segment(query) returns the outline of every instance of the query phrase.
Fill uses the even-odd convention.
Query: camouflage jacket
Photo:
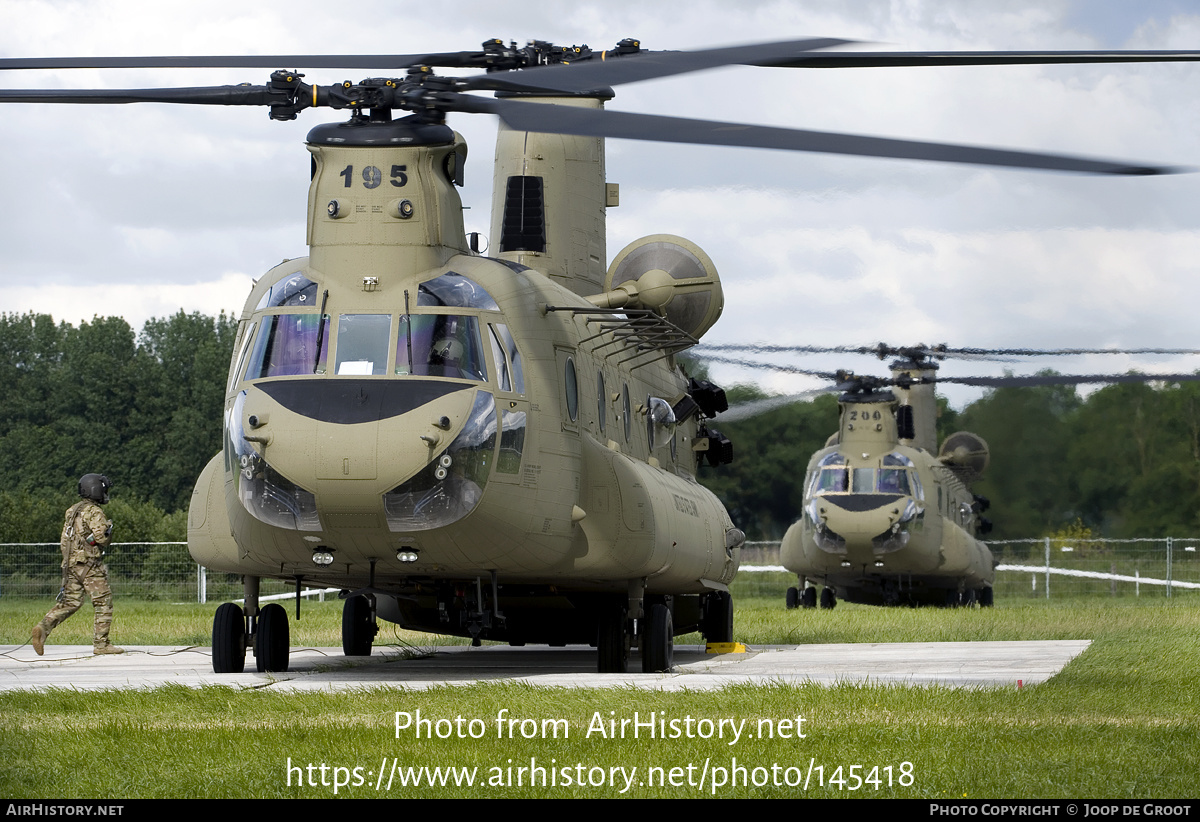
[[[64,567],[72,564],[97,560],[101,557],[103,550],[110,542],[109,528],[113,525],[105,516],[100,506],[90,500],[82,500],[66,511],[61,543]],[[89,535],[95,544],[89,544]]]

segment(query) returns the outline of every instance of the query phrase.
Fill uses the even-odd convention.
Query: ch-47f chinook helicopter
[[[737,570],[743,537],[716,498],[693,480],[697,460],[728,461],[732,446],[706,424],[724,405],[720,389],[685,377],[673,356],[698,340],[722,312],[722,289],[708,256],[684,239],[655,235],[633,242],[605,269],[605,210],[618,200],[604,173],[603,137],[826,152],[1107,174],[1159,174],[1171,169],[1129,163],[605,111],[614,85],[733,64],[784,67],[890,66],[1198,60],[1198,52],[891,53],[830,51],[846,40],[807,40],[690,52],[645,52],[631,39],[606,52],[534,42],[524,49],[491,40],[478,52],[382,56],[305,56],[3,60],[0,69],[91,67],[333,67],[407,73],[331,85],[308,85],[298,71],[276,70],[267,84],[178,89],[3,91],[0,102],[107,103],[151,102],[266,106],[275,120],[320,106],[350,112],[348,121],[317,125],[306,138],[313,165],[307,220],[308,256],[287,261],[263,275],[245,302],[229,373],[222,448],[199,477],[189,515],[189,550],[207,568],[243,574],[246,605],[221,604],[214,619],[213,664],[217,672],[241,671],[250,647],[261,671],[287,670],[289,623],[281,605],[259,606],[259,581],[271,578],[344,589],[343,646],[348,655],[368,654],[381,619],[419,630],[520,643],[595,643],[601,671],[623,671],[635,640],[647,672],[671,667],[673,636],[699,628],[711,642],[732,639],[730,584]],[[465,236],[459,196],[467,145],[444,121],[449,113],[492,113],[503,121],[496,149],[491,258],[479,254]],[[484,70],[466,77],[436,76],[434,66]]]
[[[936,359],[959,356],[975,359],[1032,355],[1157,353],[1179,355],[1200,353],[1190,349],[1074,349],[1056,352],[1013,349],[1002,351],[918,347],[824,348],[801,346],[713,346],[707,350],[751,349],[759,353],[854,353],[893,357],[890,379],[844,373],[831,374],[778,365],[702,355],[713,361],[757,366],[835,379],[839,393],[839,430],[810,459],[803,480],[802,511],[781,539],[780,556],[784,568],[797,575],[798,585],[786,591],[787,608],[814,608],[818,605],[817,585],[821,584],[820,607],[831,610],[838,600],[876,605],[992,606],[996,559],[979,537],[992,529],[984,514],[990,501],[973,493],[970,486],[983,475],[990,458],[988,444],[978,435],[963,431],[950,434],[937,447],[935,386],[938,382],[990,387],[1160,381],[1200,381],[1199,374],[1057,375],[938,378]]]

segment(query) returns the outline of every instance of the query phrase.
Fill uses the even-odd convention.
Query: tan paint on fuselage
[[[466,252],[459,197],[440,170],[453,145],[430,148],[309,147],[318,161],[309,201],[311,257],[287,261],[258,281],[242,312],[237,351],[245,349],[242,338],[265,313],[320,312],[320,307],[254,310],[267,290],[285,277],[301,272],[328,294],[324,312],[333,318],[349,313],[405,314],[405,290],[415,312],[419,284],[450,270],[471,278],[497,300],[499,311],[434,310],[478,314],[482,323],[505,323],[517,342],[524,365],[525,393],[499,390],[491,348],[485,344],[489,383],[444,379],[461,389],[398,417],[351,425],[317,422],[284,409],[256,386],[274,380],[338,380],[333,374],[242,382],[234,364],[226,407],[231,414],[239,391],[247,391],[242,424],[254,413],[267,421],[253,430],[255,451],[292,482],[315,493],[322,531],[295,531],[269,526],[250,515],[236,497],[236,462],[226,469],[218,454],[198,484],[189,521],[189,546],[195,558],[212,569],[350,588],[367,584],[373,560],[375,584],[400,583],[412,575],[466,579],[496,571],[503,583],[558,584],[568,590],[626,591],[631,580],[647,578],[647,593],[698,593],[730,583],[737,568],[740,549],[725,550],[725,533],[733,526],[719,501],[691,477],[696,420],[678,427],[677,452],[686,464],[676,464],[667,445],[649,452],[643,407],[649,395],[671,399],[686,391],[686,380],[670,360],[634,369],[609,347],[594,353],[601,340],[581,343],[595,333],[582,316],[541,310],[545,306],[592,308],[567,286],[594,279],[591,273],[564,283],[533,271],[521,271]],[[498,409],[528,412],[520,471],[503,475],[493,467],[477,509],[458,522],[434,530],[400,533],[387,530],[381,495],[407,480],[440,454],[463,427],[475,393],[490,391]],[[579,412],[576,422],[564,417],[562,356],[573,358],[578,376]],[[357,183],[346,189],[342,169],[382,168],[383,184],[369,191]],[[619,396],[627,384],[633,410],[630,441],[625,441]],[[334,551],[335,564],[319,569],[310,559],[317,543]],[[386,172],[397,164],[406,166],[407,186],[391,188]],[[395,554],[400,547],[419,550],[420,562],[401,565]],[[396,200],[408,198],[414,206],[413,218],[397,217]],[[327,362],[337,361],[337,333],[331,325]],[[327,213],[331,199],[351,215],[335,219]],[[597,374],[604,376],[605,397],[597,397]],[[408,376],[357,377],[385,382]],[[451,421],[446,431],[434,424],[443,415]],[[376,278],[374,289],[364,290],[363,277]],[[598,418],[601,401],[606,409],[604,431]],[[393,320],[391,350],[396,348],[397,323]],[[596,246],[587,244],[588,270]]]

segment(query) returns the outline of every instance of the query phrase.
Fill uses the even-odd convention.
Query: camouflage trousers
[[[109,645],[109,636],[113,615],[113,599],[107,576],[107,568],[98,561],[74,563],[64,570],[63,594],[60,602],[50,610],[40,623],[46,636],[56,627],[77,611],[82,605],[85,592],[91,597],[94,611],[94,646]]]

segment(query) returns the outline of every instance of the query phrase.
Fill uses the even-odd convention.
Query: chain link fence
[[[1200,594],[1200,538],[1068,539],[1048,538],[987,542],[999,563],[994,587],[997,601],[1020,599],[1047,599],[1070,596],[1167,598]],[[796,584],[796,577],[780,565],[779,542],[747,542],[743,549],[743,564],[734,588],[735,595],[783,598],[786,588]]]
[[[1167,598],[1200,594],[1200,538],[1100,539],[1077,540],[1042,538],[988,543],[999,562],[995,585],[997,600],[1040,599],[1071,596]],[[116,597],[177,602],[219,602],[242,598],[241,575],[209,572],[192,561],[184,542],[113,543],[106,556],[110,582]],[[61,557],[59,543],[0,543],[0,598],[54,598],[61,587]],[[796,577],[780,565],[778,542],[747,542],[743,548],[742,569],[733,587],[735,596],[783,597],[787,587],[796,584]],[[260,591],[264,597],[294,593],[294,583],[263,579]]]

